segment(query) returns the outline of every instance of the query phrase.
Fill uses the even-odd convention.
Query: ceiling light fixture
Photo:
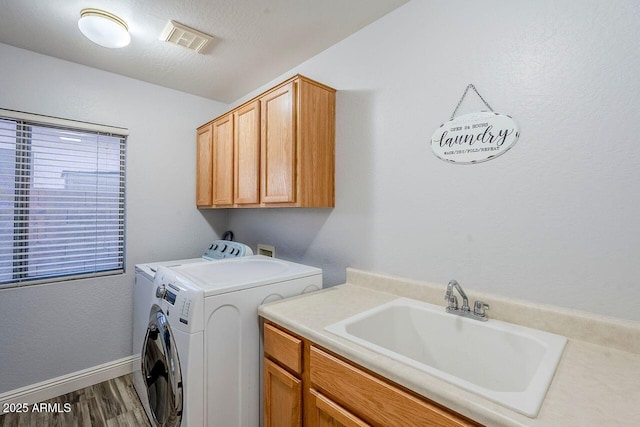
[[[80,18],[78,22],[78,26],[81,32],[91,41],[101,46],[109,48],[119,48],[127,46],[130,42],[131,38],[128,32],[127,24],[120,18],[108,12],[96,9],[83,9],[80,14]]]

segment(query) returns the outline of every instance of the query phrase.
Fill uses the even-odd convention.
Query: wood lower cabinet
[[[303,76],[297,75],[198,129],[197,179],[198,185],[197,207],[334,207],[335,200],[335,90]],[[199,138],[207,132],[212,132],[212,144],[211,148]],[[212,200],[206,198],[206,180],[211,181]],[[211,172],[205,166],[208,155],[212,158]],[[211,154],[200,151],[209,149]]]
[[[263,370],[263,397],[264,401],[263,416],[263,427],[293,427],[302,425],[302,381],[301,376],[303,368],[302,361],[302,340],[295,337],[269,324],[264,324],[263,331],[263,345],[264,349]]]
[[[373,425],[401,427],[411,425],[440,427],[469,426],[476,425],[445,409],[433,403],[409,393],[386,380],[374,375],[311,344],[310,351],[310,381],[313,386],[330,394],[338,401],[358,414]]]
[[[288,423],[298,415],[298,407],[302,407],[302,419],[307,427],[359,427],[370,426],[391,427],[422,426],[445,427],[480,426],[476,423],[363,368],[277,326],[266,322],[264,326],[265,418],[265,425],[274,426],[267,418],[278,412]],[[267,374],[276,377],[272,372],[277,368],[280,374],[287,374],[286,379],[279,380],[286,384],[278,394],[272,390],[274,379],[267,383]],[[294,398],[298,389],[293,386],[293,380],[300,381],[302,405]],[[299,372],[291,370],[291,360],[302,360],[302,365]],[[285,410],[288,404],[291,411]]]
[[[294,376],[278,365],[265,357],[263,366],[264,372],[264,404],[263,427],[298,427],[302,425],[302,381]]]
[[[365,422],[313,388],[309,390],[308,394],[310,402],[308,406],[310,412],[307,417],[308,424],[317,427],[367,427],[371,425]]]

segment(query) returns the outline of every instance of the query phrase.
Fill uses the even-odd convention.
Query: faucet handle
[[[479,300],[474,303],[474,308],[473,312],[475,316],[486,317],[485,310],[490,309],[489,305],[482,301]]]
[[[458,310],[458,300],[456,296],[454,295],[450,295],[450,296],[448,299],[448,304],[447,309],[452,310]]]

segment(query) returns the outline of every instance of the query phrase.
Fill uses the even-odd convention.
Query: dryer
[[[194,263],[173,267],[159,266],[154,279],[158,299],[151,309],[141,357],[149,418],[154,426],[211,427],[254,427],[260,425],[260,399],[261,369],[260,332],[257,309],[260,304],[322,289],[322,269],[258,255],[224,260],[213,263]]]
[[[161,300],[156,295],[156,288],[153,283],[157,270],[160,266],[167,267],[175,267],[188,264],[217,261],[224,259],[253,255],[251,248],[242,243],[224,240],[215,240],[205,251],[202,256],[203,257],[141,264],[135,265],[135,281],[133,293],[133,336],[132,349],[134,356],[140,357],[144,338],[150,321],[150,314],[153,306],[158,304]],[[143,380],[140,363],[135,363],[133,369],[133,383],[147,414],[151,413],[145,384]]]

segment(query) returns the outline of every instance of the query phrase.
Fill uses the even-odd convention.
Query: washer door
[[[171,329],[166,316],[159,306],[154,305],[151,310],[150,318],[143,345],[143,352],[141,357],[142,373],[155,426],[162,427],[177,427],[181,424],[183,401],[182,377],[178,355]]]

